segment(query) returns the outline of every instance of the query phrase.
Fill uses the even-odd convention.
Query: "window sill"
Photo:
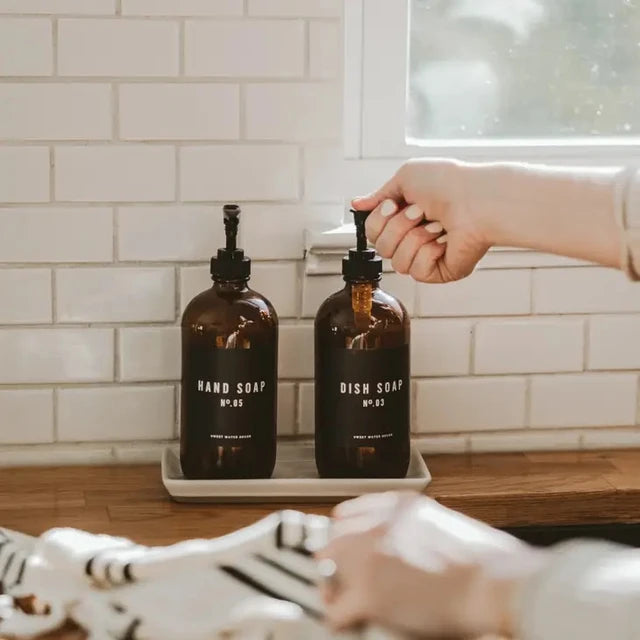
[[[327,231],[307,230],[305,240],[305,275],[335,275],[341,273],[341,262],[348,249],[354,246],[355,234],[354,224],[348,223]],[[532,251],[514,248],[492,248],[478,264],[477,269],[505,269],[591,266],[588,262]],[[384,272],[391,272],[392,268],[389,260],[384,260]]]

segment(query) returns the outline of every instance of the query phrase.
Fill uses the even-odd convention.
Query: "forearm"
[[[617,208],[621,207],[627,171],[616,168],[592,168],[550,167],[512,163],[474,165],[465,177],[467,205],[477,210],[485,227],[489,243],[493,245],[526,248],[592,261],[607,266],[620,268],[623,252],[623,241]],[[468,169],[472,165],[463,165],[462,170]]]

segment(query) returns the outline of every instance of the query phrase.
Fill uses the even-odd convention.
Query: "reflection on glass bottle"
[[[382,269],[382,261],[367,245],[364,226],[368,212],[354,212],[357,234],[357,245],[343,261],[344,288],[331,296],[321,305],[315,320],[315,424],[316,464],[322,477],[403,477],[407,471],[410,453],[409,424],[410,373],[409,368],[409,317],[402,303],[378,287]]]
[[[266,478],[271,476],[275,464],[276,448],[276,415],[278,320],[275,310],[267,299],[248,288],[251,262],[236,245],[240,210],[237,205],[224,205],[226,244],[211,261],[212,287],[194,298],[186,308],[182,321],[181,467],[186,478]]]

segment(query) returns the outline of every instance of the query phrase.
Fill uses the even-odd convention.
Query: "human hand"
[[[323,588],[328,620],[334,628],[341,630],[364,624],[371,624],[420,637],[477,637],[489,632],[509,636],[514,631],[510,608],[522,582],[546,564],[546,553],[534,550],[511,536],[446,508],[423,496],[407,493],[386,493],[366,496],[342,504],[336,507],[333,540],[317,556],[335,568],[335,576]]]
[[[397,272],[410,275],[419,282],[442,283],[458,280],[469,275],[490,247],[488,215],[490,211],[474,198],[475,173],[482,170],[479,165],[473,166],[451,160],[429,159],[415,159],[406,162],[388,182],[370,195],[353,199],[352,206],[358,210],[373,210],[366,223],[367,236],[382,257],[392,259],[392,266]]]

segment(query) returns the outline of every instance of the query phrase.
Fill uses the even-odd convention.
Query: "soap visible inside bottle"
[[[316,463],[321,477],[405,477],[408,468],[410,453],[410,375],[409,358],[410,328],[409,317],[401,302],[379,288],[383,261],[367,246],[364,225],[369,212],[354,212],[357,234],[357,245],[343,261],[344,288],[331,296],[320,306],[315,321],[315,429]]]
[[[195,297],[186,308],[182,320],[182,376],[180,454],[183,473],[189,479],[268,478],[272,475],[276,456],[277,361],[278,341],[278,319],[274,308],[266,298],[248,287],[252,263],[237,246],[237,237],[240,209],[237,205],[225,205],[223,209],[226,244],[211,261],[212,287]]]

